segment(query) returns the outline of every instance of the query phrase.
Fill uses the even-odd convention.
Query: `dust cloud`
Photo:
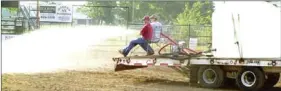
[[[91,68],[104,67],[102,66],[112,60],[92,62],[94,59],[92,54],[90,54],[89,50],[91,46],[99,43],[107,39],[122,36],[128,35],[134,32],[126,29],[126,28],[114,26],[90,26],[86,27],[77,27],[59,28],[43,29],[28,33],[8,40],[2,41],[2,73],[23,73],[52,72],[62,70],[72,70],[84,68]]]

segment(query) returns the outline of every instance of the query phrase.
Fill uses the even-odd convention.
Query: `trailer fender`
[[[277,84],[280,78],[280,73],[267,73],[266,76],[266,80],[263,88],[266,89],[272,88],[275,84]]]

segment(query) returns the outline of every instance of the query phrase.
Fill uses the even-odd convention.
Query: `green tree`
[[[196,1],[195,3],[191,4],[188,1],[185,5],[185,8],[183,12],[179,14],[174,22],[179,25],[191,25],[189,26],[183,26],[178,28],[180,29],[174,29],[175,32],[180,33],[180,35],[177,35],[177,39],[184,39],[188,38],[187,36],[191,37],[196,36],[209,36],[211,33],[211,27],[204,27],[207,25],[211,25],[211,16],[213,11],[212,2],[207,1],[201,2],[203,1]],[[204,43],[208,43],[206,42],[210,41],[210,38],[206,39],[207,38],[199,38],[199,42]]]
[[[140,20],[142,19],[144,15],[149,15],[156,14],[160,17],[160,21],[164,24],[168,24],[168,23],[173,21],[177,16],[177,14],[181,13],[183,11],[184,7],[184,2],[174,1],[165,2],[161,1],[134,1],[136,2],[130,1],[123,1],[119,3],[121,4],[119,5],[124,6],[129,6],[131,10],[130,11],[130,16],[132,24],[133,23],[139,23],[143,22]]]
[[[99,24],[103,22],[104,20],[105,24],[112,24],[113,22],[114,17],[115,19],[113,12],[112,13],[112,8],[108,7],[95,7],[98,6],[116,6],[116,2],[112,1],[108,2],[110,1],[104,2],[106,1],[89,1],[84,7],[78,8],[78,12],[79,12],[83,13],[87,15],[91,18],[97,20]]]
[[[203,7],[206,6],[210,6],[211,2],[202,2],[198,1],[193,4],[191,6],[189,2],[188,2],[185,4],[185,8],[183,12],[178,15],[175,22],[176,24],[185,25],[189,24],[193,25],[202,24],[210,24],[211,22],[211,15],[213,11],[214,10],[210,7],[206,8]],[[205,11],[202,10],[204,9]]]
[[[112,1],[90,1],[85,5],[88,6],[125,6],[130,8],[130,10],[122,8],[116,8],[118,9],[101,7],[100,8],[96,7],[83,7],[79,9],[79,11],[85,14],[94,19],[99,19],[100,21],[104,21],[108,23],[111,23],[117,20],[119,20],[113,15],[117,15],[124,23],[124,21],[128,21],[131,23],[142,23],[142,19],[144,15],[148,15],[157,14],[161,18],[158,20],[164,24],[183,24],[187,21],[185,20],[193,21],[195,20],[191,17],[184,16],[186,15],[184,14],[189,14],[189,12],[196,12],[202,15],[202,16],[206,16],[210,15],[206,13],[205,14],[201,14],[201,12],[205,12],[207,10],[203,7],[209,7],[207,6],[212,4],[205,4],[193,2],[171,1],[167,2],[159,1],[116,1],[118,2]],[[195,18],[201,21],[203,21],[207,19]],[[193,11],[189,11],[190,8]],[[197,8],[198,9],[193,9],[193,8]],[[128,15],[129,12],[129,17]],[[209,17],[204,17],[207,18]]]
[[[172,1],[174,2],[153,1],[117,1],[119,2],[111,1],[89,1],[85,6],[85,7],[79,8],[78,11],[83,13],[87,15],[91,18],[101,20],[99,21],[104,21],[108,23],[111,23],[117,20],[115,15],[114,14],[118,15],[123,23],[125,22],[123,21],[128,21],[131,23],[142,23],[141,19],[142,19],[144,15],[147,15],[158,14],[162,23],[166,24],[173,21],[177,16],[177,15],[183,11],[185,3],[181,2]],[[87,6],[125,6],[130,8],[130,10],[122,8],[113,8],[99,7],[101,8],[95,7],[86,7]],[[128,16],[128,12],[129,14],[131,16]]]

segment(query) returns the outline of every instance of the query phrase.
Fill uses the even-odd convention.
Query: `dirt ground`
[[[125,71],[117,72],[113,72],[114,64],[111,59],[114,56],[120,56],[116,51],[120,46],[109,48],[105,46],[101,47],[101,46],[97,47],[91,49],[91,60],[81,60],[80,63],[89,64],[84,68],[82,67],[78,70],[71,70],[58,72],[48,73],[21,74],[20,73],[14,74],[2,74],[2,90],[5,91],[239,91],[238,87],[228,87],[217,89],[210,89],[206,88],[194,87],[189,86],[189,81],[188,77],[181,74],[169,68],[165,67],[152,67],[148,68]],[[275,86],[277,87],[267,91],[281,91],[281,82]]]
[[[196,87],[190,87],[188,83],[189,78],[184,76],[170,69],[166,68],[157,68],[153,67],[148,69],[141,69],[128,71],[116,72],[105,71],[101,72],[89,71],[68,71],[55,73],[27,74],[4,74],[2,80],[3,84],[2,89],[4,91],[239,91],[239,89],[234,87],[228,87],[217,89],[211,89]],[[279,83],[278,87],[274,88],[268,91],[281,91],[280,85]]]

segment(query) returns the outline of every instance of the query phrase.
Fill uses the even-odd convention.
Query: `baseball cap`
[[[149,16],[145,16],[144,15],[143,20],[150,20],[150,17]]]

